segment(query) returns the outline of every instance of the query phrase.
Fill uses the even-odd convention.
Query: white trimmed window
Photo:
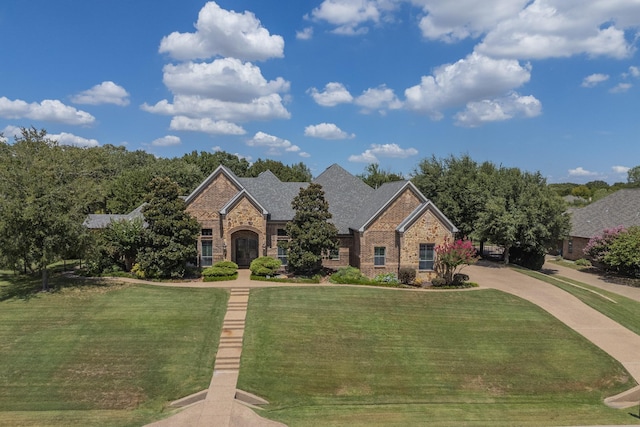
[[[287,250],[288,249],[278,246],[278,250],[277,257],[281,262],[282,267],[283,266],[287,266],[288,263]]]
[[[384,266],[386,262],[386,247],[375,247],[374,250],[374,266]]]
[[[435,244],[420,244],[419,251],[419,270],[433,270],[434,266],[435,254]]]
[[[207,267],[212,265],[213,255],[212,257],[213,242],[210,240],[201,240],[201,267]]]

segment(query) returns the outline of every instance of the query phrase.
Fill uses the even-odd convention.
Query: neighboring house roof
[[[128,214],[90,214],[84,219],[83,226],[89,229],[102,229],[107,227],[111,222],[123,220],[128,220],[130,221],[137,218],[144,218],[142,210],[146,203],[144,203]]]
[[[640,189],[621,189],[605,197],[582,208],[573,210],[571,214],[571,236],[589,238],[599,235],[606,229],[613,228],[621,225],[625,227],[636,226],[640,226]]]

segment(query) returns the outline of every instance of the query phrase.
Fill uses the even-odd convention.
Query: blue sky
[[[3,0],[0,5],[0,131],[11,140],[19,126],[43,128],[62,144],[89,146],[115,144],[165,157],[179,156],[186,152],[223,150],[252,160],[271,158],[289,164],[303,161],[316,175],[335,162],[354,173],[361,173],[368,163],[378,163],[384,169],[409,175],[422,158],[469,154],[473,159],[540,172],[551,182],[626,181],[626,170],[640,164],[640,60],[637,50],[640,33],[640,0],[607,0],[219,0],[215,2],[188,0]]]

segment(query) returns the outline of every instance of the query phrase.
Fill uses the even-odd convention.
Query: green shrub
[[[512,263],[528,269],[537,271],[541,270],[545,260],[545,253],[534,248],[526,247],[511,247],[509,256]]]
[[[447,282],[444,278],[440,277],[434,277],[431,282],[434,287],[441,287],[446,285],[447,283]]]
[[[237,274],[238,265],[231,261],[220,261],[212,266],[204,269],[202,274],[205,278],[216,277],[226,277],[233,276]]]
[[[416,270],[411,268],[403,267],[404,268],[400,268],[398,275],[398,279],[400,283],[407,284],[412,284],[415,282],[416,274]]]
[[[378,274],[374,279],[375,282],[380,283],[393,284],[397,284],[399,283],[398,278],[397,278],[395,273],[384,273],[382,274]]]
[[[467,274],[461,273],[456,273],[458,274],[454,274],[452,283],[455,285],[459,285],[465,282],[469,281],[469,277]]]
[[[260,276],[270,276],[275,275],[281,266],[281,261],[272,257],[265,256],[254,259],[251,263],[250,268],[253,275]]]
[[[578,266],[591,267],[592,265],[590,261],[586,259],[582,258],[575,261],[575,264]]]
[[[363,275],[359,269],[355,267],[349,266],[345,267],[342,267],[335,273],[330,276],[330,282],[337,284],[362,284],[370,281],[367,277]]]

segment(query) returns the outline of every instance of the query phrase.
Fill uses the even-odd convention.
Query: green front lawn
[[[638,422],[628,411],[610,409],[602,403],[604,398],[636,385],[623,367],[602,351],[537,307],[516,297],[493,290],[461,292],[411,292],[380,289],[309,287],[253,290],[250,299],[239,384],[239,388],[262,396],[271,402],[261,414],[284,422],[291,426],[428,425],[521,425],[630,424]]]
[[[90,284],[57,288],[56,292],[29,294],[29,298],[10,298],[0,303],[0,425],[141,425],[164,416],[165,403],[206,388],[210,380],[228,295],[226,291],[214,289],[160,288],[149,286],[130,286]],[[15,287],[15,278],[7,275],[0,277],[0,291]],[[21,289],[29,286],[25,278],[18,283]]]

